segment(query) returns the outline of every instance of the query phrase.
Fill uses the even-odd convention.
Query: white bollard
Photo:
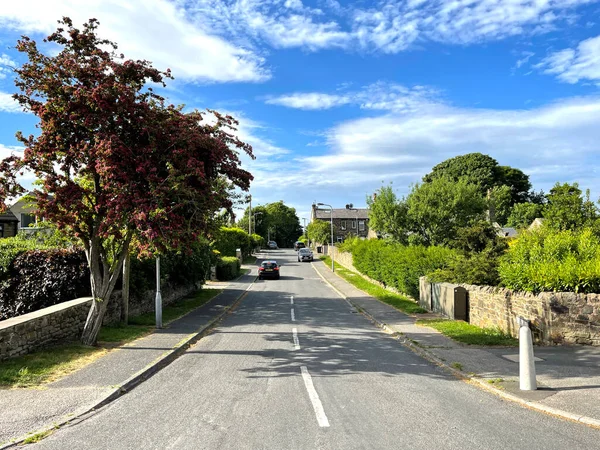
[[[536,375],[532,338],[531,331],[529,327],[529,321],[519,317],[518,322],[520,327],[519,334],[519,364],[520,386],[520,390],[537,390]]]

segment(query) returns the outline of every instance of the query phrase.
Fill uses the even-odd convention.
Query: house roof
[[[6,223],[9,222],[19,222],[19,221],[15,215],[9,210],[5,211],[7,212],[1,213],[0,214],[0,222]]]
[[[355,220],[357,219],[364,220],[368,219],[369,213],[369,209],[365,208],[359,209],[361,208],[354,209],[338,208],[340,209],[333,208],[333,219],[340,219]],[[323,220],[330,220],[331,216],[329,209],[315,209],[315,218]]]
[[[510,237],[510,238],[518,236],[518,232],[515,228],[511,227],[503,227],[498,230],[498,235],[502,237]]]

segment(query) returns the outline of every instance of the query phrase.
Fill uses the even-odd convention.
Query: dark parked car
[[[276,261],[272,260],[266,260],[268,261],[263,261],[259,269],[258,275],[259,279],[271,278],[278,279],[280,278],[280,268]]]
[[[298,252],[298,260],[299,262],[306,261],[313,261],[313,253],[310,249],[306,248],[301,248]]]
[[[298,241],[294,243],[294,250],[298,250],[302,248],[305,248],[306,246],[303,242],[299,241]]]

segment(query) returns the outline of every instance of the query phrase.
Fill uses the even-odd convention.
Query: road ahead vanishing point
[[[280,280],[255,281],[240,305],[208,335],[177,360],[132,391],[79,423],[62,428],[32,447],[42,449],[327,449],[600,449],[600,431],[525,409],[460,381],[402,346],[398,341],[383,333],[324,283],[310,263],[299,263],[293,250],[272,250],[260,256],[283,263]]]

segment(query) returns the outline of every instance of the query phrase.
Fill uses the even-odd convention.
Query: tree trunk
[[[86,254],[90,271],[90,276],[92,295],[94,299],[87,318],[81,338],[83,345],[95,345],[108,305],[109,300],[123,266],[123,263],[128,252],[131,236],[130,232],[125,238],[117,259],[111,264],[108,260],[99,238],[92,239],[86,249]]]
[[[101,328],[104,316],[107,309],[108,299],[94,297],[81,338],[82,344],[92,346],[96,344],[98,335]]]

